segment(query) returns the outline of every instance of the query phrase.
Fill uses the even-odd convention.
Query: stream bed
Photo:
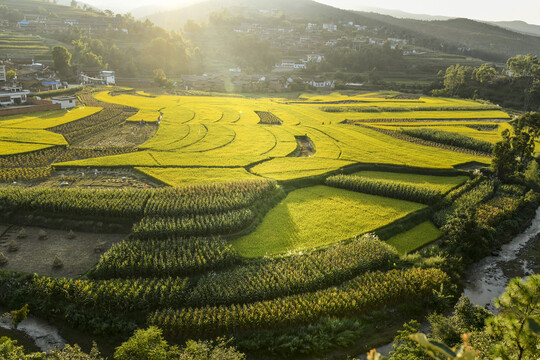
[[[58,329],[47,322],[31,315],[19,324],[17,329],[14,329],[11,323],[11,317],[7,316],[0,319],[0,328],[7,330],[10,333],[17,334],[32,339],[36,346],[40,351],[47,352],[54,349],[57,346],[63,347],[66,343],[66,342],[59,333]],[[0,308],[0,314],[6,313],[7,309]]]
[[[494,252],[489,256],[472,265],[468,268],[464,283],[464,294],[470,299],[473,304],[485,307],[493,313],[499,312],[493,304],[493,299],[498,297],[504,292],[509,280],[515,277],[519,277],[524,278],[532,274],[540,272],[539,259],[540,254],[539,249],[540,245],[537,236],[540,232],[540,207],[529,227],[522,233],[513,238],[513,240],[502,246],[500,250]]]

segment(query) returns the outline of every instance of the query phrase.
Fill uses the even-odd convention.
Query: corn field
[[[427,204],[432,204],[441,199],[442,194],[434,189],[417,185],[411,185],[393,181],[365,178],[358,176],[337,175],[325,179],[328,186],[370,194],[410,201]]]

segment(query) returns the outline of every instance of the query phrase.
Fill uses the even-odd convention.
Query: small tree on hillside
[[[164,71],[161,69],[156,69],[152,72],[154,73],[154,77],[153,79],[155,83],[159,86],[167,86],[168,82],[168,80],[166,76]]]

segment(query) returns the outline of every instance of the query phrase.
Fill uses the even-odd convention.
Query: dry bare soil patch
[[[26,238],[17,238],[20,227],[11,227],[0,240],[0,249],[8,258],[8,263],[1,269],[37,273],[50,276],[75,277],[82,275],[97,263],[103,252],[108,250],[113,244],[122,240],[127,235],[121,234],[100,234],[76,232],[74,238],[70,239],[67,231],[59,230],[45,229],[47,237],[40,240],[40,227],[24,227]],[[56,255],[64,265],[60,268],[52,268]],[[9,246],[12,241],[16,242],[18,251],[9,251]]]

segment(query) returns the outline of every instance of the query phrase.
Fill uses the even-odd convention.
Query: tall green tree
[[[540,275],[532,275],[525,281],[518,278],[511,280],[505,292],[500,298],[496,300],[495,305],[502,311],[499,315],[490,319],[488,323],[487,331],[495,337],[503,340],[496,343],[491,350],[494,357],[499,357],[504,360],[538,360],[540,345],[540,338],[531,328],[531,320],[536,323],[540,323]]]
[[[61,46],[54,46],[52,53],[55,69],[63,75],[68,75],[71,71],[71,63],[72,55],[65,47]]]

